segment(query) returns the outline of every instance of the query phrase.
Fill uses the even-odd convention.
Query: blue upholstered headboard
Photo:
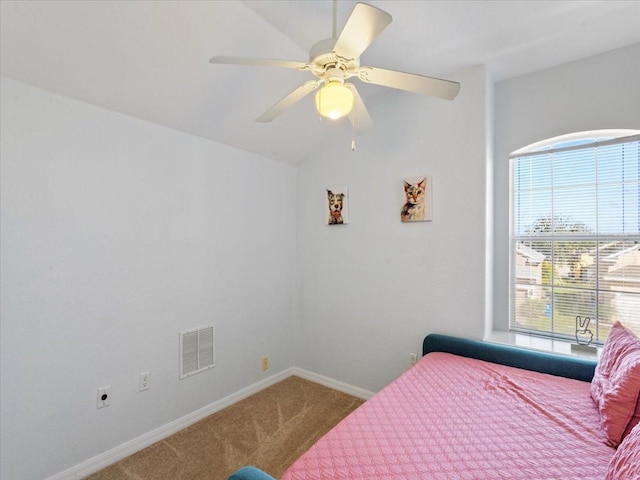
[[[595,360],[577,357],[561,355],[482,341],[466,339],[438,334],[430,334],[423,340],[423,355],[432,352],[444,352],[524,369],[590,382],[593,377],[596,364]]]

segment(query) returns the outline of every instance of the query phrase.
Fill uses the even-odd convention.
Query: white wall
[[[317,373],[376,392],[409,366],[409,352],[421,353],[421,341],[426,334],[434,331],[480,338],[484,335],[486,271],[485,261],[487,140],[489,95],[487,71],[480,67],[458,75],[462,88],[458,97],[452,102],[389,91],[367,104],[377,128],[358,140],[355,153],[350,150],[350,128],[348,124],[317,154],[300,165],[298,181],[300,310],[295,359],[297,365]],[[433,182],[433,222],[403,224],[400,220],[400,209],[403,203],[402,178],[430,174]],[[325,187],[347,185],[349,189],[350,224],[341,226],[325,226],[324,219]]]
[[[46,92],[3,77],[1,85],[1,305],[1,478],[26,480],[46,478],[233,393],[266,377],[260,370],[260,357],[270,355],[271,375],[293,364],[290,344],[295,290],[296,211],[295,206],[296,168]],[[178,381],[179,331],[211,323],[216,324],[217,367],[182,381]],[[112,406],[96,411],[96,387],[111,384]],[[151,390],[138,393],[138,374],[151,371]]]
[[[509,204],[509,154],[515,150],[541,140],[575,132],[614,128],[640,128],[640,43],[635,45],[509,80],[497,83],[495,89],[495,150],[494,170],[495,211],[494,272],[495,278],[494,301],[495,328],[505,330],[508,326]]]

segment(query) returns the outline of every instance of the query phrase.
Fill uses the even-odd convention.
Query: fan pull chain
[[[354,151],[356,146],[355,143],[355,109],[356,108],[352,109],[352,137],[351,150]]]

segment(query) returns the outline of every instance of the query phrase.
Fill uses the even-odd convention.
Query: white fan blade
[[[297,88],[262,114],[262,115],[255,120],[262,123],[270,122],[307,95],[319,87],[325,80],[313,80],[305,83]]]
[[[335,54],[343,58],[350,59],[357,59],[373,42],[392,20],[391,15],[375,7],[362,3],[357,3],[352,12],[337,40],[334,49]]]
[[[219,55],[211,58],[209,62],[213,64],[231,64],[242,65],[263,66],[287,68],[292,69],[305,70],[309,68],[308,64],[301,62],[276,59],[242,57],[241,57]]]
[[[359,135],[366,133],[374,128],[374,124],[358,91],[354,85],[350,83],[343,84],[352,91],[354,95],[354,99],[353,112],[348,115],[349,120],[354,127],[356,133]]]
[[[450,100],[454,99],[457,95],[460,89],[460,84],[456,82],[437,78],[374,67],[360,67],[358,73],[358,77],[365,82],[440,98]]]

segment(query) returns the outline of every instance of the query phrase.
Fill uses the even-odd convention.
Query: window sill
[[[484,340],[488,342],[503,344],[525,348],[584,358],[597,359],[601,355],[602,347],[597,346],[597,354],[593,354],[586,352],[577,352],[571,350],[572,342],[564,340],[545,338],[526,334],[501,331],[492,331]]]

